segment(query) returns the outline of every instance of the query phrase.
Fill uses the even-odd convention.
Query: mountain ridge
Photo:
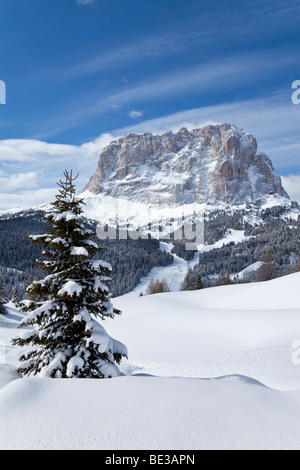
[[[231,123],[225,123],[220,125],[210,125],[190,131],[183,127],[176,133],[170,132],[160,135],[155,135],[150,133],[138,134],[132,133],[111,142],[101,153],[96,171],[82,191],[94,194],[102,194],[116,198],[125,198],[129,200],[152,204],[168,204],[175,205],[195,203],[212,203],[241,204],[247,201],[252,201],[267,195],[278,194],[284,198],[290,199],[282,185],[281,179],[275,170],[269,157],[264,152],[257,152],[257,142],[255,137]]]

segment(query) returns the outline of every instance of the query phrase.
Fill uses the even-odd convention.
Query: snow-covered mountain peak
[[[257,152],[257,143],[255,137],[231,123],[225,123],[220,125],[210,125],[190,131],[183,127],[177,133],[169,132],[157,136],[150,133],[138,134],[132,133],[110,143],[101,153],[97,169],[83,191],[150,204],[165,204],[176,205],[196,203],[212,203],[241,204],[248,200],[252,201],[270,194],[278,194],[288,199],[288,195],[282,187],[281,179],[274,169],[271,161],[266,154]]]

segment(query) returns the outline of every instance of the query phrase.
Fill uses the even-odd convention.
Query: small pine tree
[[[11,342],[15,345],[22,346],[31,345],[31,349],[18,359],[24,364],[18,371],[25,375],[38,375],[55,378],[77,377],[82,378],[105,378],[119,375],[118,365],[127,352],[126,347],[121,343],[111,338],[96,319],[114,318],[120,312],[113,308],[110,298],[109,286],[111,271],[110,264],[93,258],[101,249],[90,239],[92,232],[84,227],[81,218],[83,201],[75,196],[74,182],[77,177],[73,178],[72,173],[64,171],[65,181],[58,183],[60,189],[53,206],[55,211],[45,217],[49,225],[46,234],[30,236],[32,242],[41,244],[44,249],[43,254],[48,260],[38,262],[38,266],[48,274],[44,279],[32,283],[27,289],[28,299],[21,302],[27,315],[21,323],[19,328],[30,327]]]
[[[10,298],[11,301],[16,305],[18,305],[22,299],[21,292],[20,293],[20,288],[17,286],[15,286],[11,293]]]
[[[195,287],[194,286],[195,290],[198,290],[203,289],[203,285],[201,275],[198,275],[196,280]]]
[[[7,298],[6,300],[6,295],[3,276],[0,272],[0,314],[4,314],[8,313],[6,311],[5,305]]]

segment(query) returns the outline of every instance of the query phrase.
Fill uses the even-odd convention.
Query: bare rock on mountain
[[[150,133],[140,134],[132,133],[110,143],[101,153],[97,169],[83,191],[152,204],[170,204],[175,205],[196,203],[218,203],[239,204],[271,194],[277,194],[289,198],[282,185],[280,176],[275,171],[271,161],[266,154],[257,152],[257,142],[253,136],[232,124],[225,123],[221,125],[211,125],[190,131],[185,128],[180,129],[177,133],[169,132],[162,135],[154,135]]]

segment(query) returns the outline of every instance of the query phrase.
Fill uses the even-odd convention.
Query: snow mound
[[[107,328],[114,337],[119,337],[128,347],[131,372],[144,371],[154,375],[194,377],[214,377],[231,374],[242,374],[253,378],[272,388],[279,390],[291,390],[300,389],[300,368],[292,362],[294,341],[300,339],[300,314],[298,293],[300,281],[300,272],[284,277],[265,282],[223,286],[188,292],[174,292],[143,296],[137,298],[130,294],[114,299],[114,305],[122,311],[121,317],[116,321],[108,320]],[[125,366],[124,372],[129,373]]]
[[[16,368],[8,364],[1,364],[0,362],[0,389],[4,387],[9,383],[14,380],[19,379],[23,376],[17,372]]]
[[[281,393],[267,388],[246,378],[237,376],[211,380],[195,379],[147,377],[124,377],[103,380],[85,379],[42,379],[30,378],[14,381],[0,392],[0,425],[1,449],[114,449],[118,450],[143,449],[190,449],[299,449],[300,435],[300,395],[295,392]]]
[[[7,315],[0,317],[0,344],[5,345],[1,358],[7,363],[0,365],[0,449],[111,449],[121,450],[248,449],[300,449],[300,361],[293,361],[293,357],[299,359],[300,329],[299,288],[300,272],[268,282],[225,286],[189,292],[172,292],[140,297],[130,294],[114,299],[114,305],[122,311],[122,315],[106,320],[105,325],[112,337],[118,337],[128,348],[129,360],[123,362],[121,370],[124,376],[104,380],[88,379],[55,379],[31,377],[19,379],[15,369],[20,351],[20,347],[11,347],[10,340],[23,316],[10,304]],[[113,348],[121,346],[114,340]]]

